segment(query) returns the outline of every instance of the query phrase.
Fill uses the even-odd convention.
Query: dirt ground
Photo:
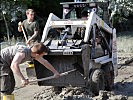
[[[87,92],[82,88],[75,87],[71,87],[63,88],[62,92],[58,94],[56,94],[52,91],[52,87],[48,86],[43,86],[39,87],[38,85],[29,85],[23,88],[19,88],[20,86],[20,80],[15,75],[16,79],[16,87],[14,92],[15,98],[15,100],[133,100],[133,63],[132,63],[125,65],[121,66],[124,62],[132,57],[132,54],[127,56],[123,56],[119,55],[118,60],[119,66],[118,75],[119,76],[115,77],[115,83],[113,91],[109,92],[105,91],[100,91],[99,96],[97,96],[93,97],[93,94],[92,94],[87,91]],[[26,77],[27,77],[26,73],[25,72],[25,66],[24,64],[20,66],[21,68],[21,70]]]
[[[100,91],[99,96],[97,96],[93,97],[93,95],[90,91],[86,91],[84,88],[72,87],[63,88],[62,92],[58,94],[56,94],[52,91],[53,89],[52,87],[48,86],[47,86],[29,85],[25,87],[21,88],[20,89],[21,85],[19,78],[16,75],[15,77],[16,81],[16,85],[14,93],[15,97],[15,100],[108,100],[133,100],[133,61],[132,63],[121,66],[121,65],[125,63],[125,61],[129,60],[129,59],[133,58],[133,54],[119,54],[118,57],[118,65],[119,63],[118,75],[119,76],[115,77],[115,83],[113,91],[109,92],[105,91]],[[19,66],[21,67],[20,68],[25,77],[27,78],[26,69],[25,70],[26,65],[24,64],[23,64]]]

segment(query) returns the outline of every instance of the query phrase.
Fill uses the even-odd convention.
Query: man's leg
[[[13,73],[10,68],[2,57],[0,55],[0,92],[2,92],[4,94],[11,94],[14,90],[15,85],[15,81]]]

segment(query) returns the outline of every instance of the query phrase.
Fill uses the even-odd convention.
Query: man
[[[32,41],[32,43],[35,42],[39,42],[40,41],[39,26],[38,22],[34,20],[35,12],[34,13],[33,9],[29,9],[25,11],[27,12],[26,13],[27,19],[22,22],[19,22],[18,25],[18,31],[21,32],[22,32],[22,27],[23,25],[24,31],[25,31],[27,36],[28,36],[28,41],[27,39],[26,44],[29,45]]]
[[[0,77],[1,85],[1,92],[6,95],[10,95],[14,90],[15,84],[14,75],[12,74],[16,74],[20,79],[23,86],[27,85],[30,82],[27,79],[26,80],[20,70],[19,65],[20,64],[26,61],[30,61],[30,60],[34,59],[41,63],[43,65],[48,69],[54,73],[55,78],[59,77],[60,75],[48,61],[43,58],[44,55],[47,55],[48,51],[48,48],[42,43],[37,43],[35,44],[30,48],[20,45],[17,45],[5,48],[1,50],[0,63],[1,67],[0,68],[1,73]]]
[[[33,9],[27,9],[26,12],[27,19],[22,22],[19,22],[18,27],[18,31],[21,32],[22,32],[22,26],[24,30],[26,34],[25,34],[27,38],[26,43],[29,47],[30,46],[34,44],[36,42],[40,42],[39,26],[38,22],[34,20],[35,13]],[[31,63],[32,65],[33,63],[33,61],[27,62],[28,64],[29,67]]]

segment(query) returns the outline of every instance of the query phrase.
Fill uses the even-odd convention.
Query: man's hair
[[[33,9],[27,9],[26,11],[26,15],[30,13],[28,12],[32,12],[35,13]]]
[[[33,45],[31,49],[33,53],[35,53],[40,54],[44,52],[47,53],[49,52],[49,48],[47,47],[42,43],[37,43]]]

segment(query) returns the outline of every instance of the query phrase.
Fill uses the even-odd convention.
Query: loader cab
[[[60,3],[63,5],[63,19],[81,19],[82,18],[82,14],[86,11],[86,12],[89,13],[85,15],[89,15],[89,14],[91,11],[95,11],[96,13],[97,5],[95,3],[91,3],[79,2],[68,2],[64,3]]]
[[[89,17],[90,12],[94,12],[99,16],[108,24],[110,23],[109,20],[109,12],[108,8],[109,4],[108,2],[63,2],[65,3],[60,3],[63,7],[63,19],[82,19],[82,16],[85,15],[88,17]]]

